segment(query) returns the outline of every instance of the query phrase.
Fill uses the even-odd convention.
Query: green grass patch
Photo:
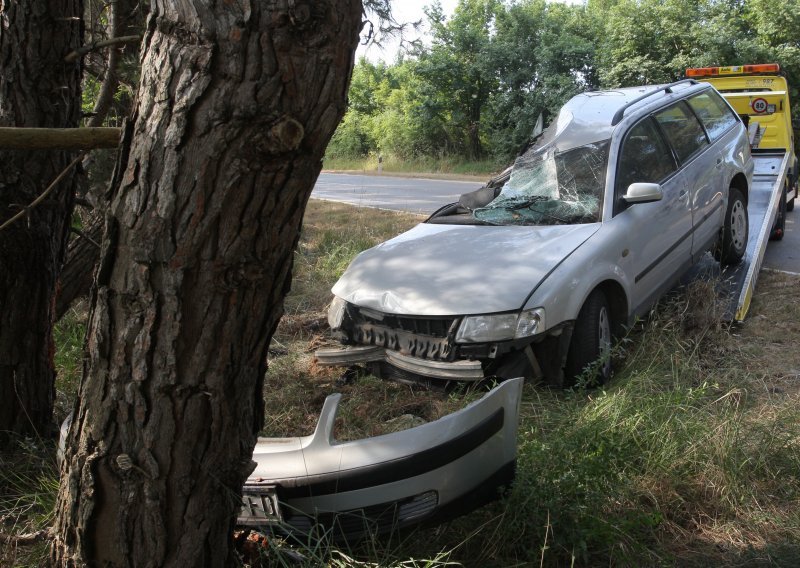
[[[86,320],[88,316],[88,309],[86,300],[81,300],[68,310],[56,324],[53,331],[55,348],[54,363],[57,371],[56,390],[55,417],[56,423],[60,424],[70,412],[76,395],[83,370],[83,358],[84,340],[86,329]]]
[[[478,176],[486,179],[503,170],[509,164],[489,159],[474,161],[466,161],[462,158],[445,156],[440,158],[428,157],[421,157],[414,159],[400,159],[393,156],[384,156],[381,164],[383,172],[388,173],[419,174],[446,174],[472,176]],[[362,158],[338,158],[328,157],[324,159],[323,167],[327,170],[377,172],[379,167],[378,157],[374,155]]]
[[[0,566],[12,566],[21,568],[45,566],[50,546],[46,534],[53,521],[53,513],[58,487],[58,477],[52,444],[20,438],[10,450],[0,453]]]

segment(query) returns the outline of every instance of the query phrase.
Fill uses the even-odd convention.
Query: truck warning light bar
[[[776,74],[780,73],[780,65],[776,63],[772,64],[756,64],[736,66],[707,67],[701,68],[690,68],[686,70],[686,77],[692,78],[737,75],[760,74]]]

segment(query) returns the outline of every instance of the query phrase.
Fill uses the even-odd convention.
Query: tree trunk
[[[70,241],[67,249],[66,260],[62,268],[60,280],[60,288],[55,301],[56,320],[60,319],[66,312],[77,298],[88,295],[93,280],[94,270],[100,251],[99,243],[102,239],[103,221],[98,215],[90,215],[89,224],[82,230],[82,234]]]
[[[52,352],[53,295],[67,239],[76,178],[71,172],[46,199],[22,219],[0,231],[0,446],[7,441],[9,432],[26,435],[43,435],[50,431],[54,393],[54,376]],[[0,3],[0,126],[23,127],[74,128],[80,124],[80,63],[64,63],[63,56],[81,45],[82,0],[19,0]],[[74,158],[74,154],[61,151],[0,151],[0,225],[34,200]]]
[[[296,0],[289,2],[175,2],[155,0],[143,40],[142,77],[132,118],[122,138],[120,165],[114,176],[88,331],[88,359],[70,432],[58,501],[51,559],[59,566],[231,566],[230,542],[244,480],[252,469],[251,454],[263,419],[262,391],[268,344],[282,311],[304,208],[319,172],[324,150],[343,114],[362,14],[359,0]]]

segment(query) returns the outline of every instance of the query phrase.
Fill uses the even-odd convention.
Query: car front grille
[[[447,338],[456,331],[455,327],[459,318],[446,316],[442,317],[430,317],[402,316],[391,314],[385,314],[351,305],[349,312],[355,323],[366,323],[381,326],[392,330],[408,332],[417,335],[439,338]]]
[[[459,317],[420,317],[386,314],[352,305],[348,305],[349,330],[350,338],[354,343],[364,345],[374,345],[397,351],[403,354],[426,359],[442,361],[452,361],[454,354],[452,339],[459,325]]]

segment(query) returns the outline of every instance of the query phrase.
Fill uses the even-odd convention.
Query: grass
[[[384,156],[382,164],[382,171],[386,173],[397,173],[423,175],[428,174],[442,174],[470,176],[477,176],[486,179],[503,170],[508,164],[504,162],[500,163],[494,160],[488,160],[466,161],[462,158],[445,156],[439,158],[427,157],[405,160],[399,159],[393,156]],[[326,170],[349,171],[378,172],[378,156],[371,155],[363,158],[341,158],[325,157],[323,166]]]
[[[45,565],[49,546],[45,531],[52,525],[55,501],[58,488],[58,480],[54,456],[55,452],[53,445],[37,441],[19,439],[12,450],[0,454],[0,566],[33,567]],[[15,537],[7,540],[3,535]],[[20,538],[27,543],[20,544]]]
[[[328,549],[323,540],[297,552],[305,556],[300,565],[359,566],[592,566],[800,566],[800,355],[793,342],[800,334],[800,304],[793,296],[800,279],[784,274],[762,273],[748,320],[741,326],[721,325],[712,283],[698,282],[671,294],[619,344],[615,378],[602,389],[557,392],[532,384],[525,385],[521,411],[517,480],[505,499],[441,526],[398,539],[367,541],[354,550]],[[437,393],[366,377],[342,384],[339,371],[314,365],[312,351],[327,342],[325,311],[332,286],[354,254],[419,222],[415,216],[359,208],[311,200],[295,265],[295,279],[270,353],[265,395],[268,412],[263,434],[273,436],[304,435],[312,432],[325,396],[336,391],[344,394],[336,431],[337,439],[351,439],[384,433],[394,417],[410,414],[430,421],[460,408],[479,393]],[[47,448],[21,448],[21,456],[0,463],[0,515],[3,532],[27,533],[47,525],[54,477]],[[58,339],[59,374],[68,386],[80,367],[82,310],[77,310],[74,322],[61,323]],[[15,550],[15,562],[36,565]],[[291,562],[273,559],[275,566]]]
[[[788,299],[799,279],[765,272],[761,278],[749,320],[740,328],[721,325],[712,283],[700,281],[665,298],[649,318],[637,324],[620,346],[621,355],[615,379],[603,389],[557,392],[526,384],[520,426],[518,475],[515,486],[506,499],[430,532],[418,533],[410,543],[375,544],[354,553],[360,559],[429,557],[449,550],[449,561],[481,566],[560,565],[797,565],[800,561],[800,357],[794,354],[789,340],[800,331],[800,307]],[[330,296],[328,291],[353,253],[405,227],[393,213],[370,212],[366,219],[362,209],[312,202],[295,277],[299,285],[287,302],[287,315],[276,337],[285,349],[271,358],[266,394],[269,408],[282,408],[281,415],[267,422],[268,435],[310,434],[325,395],[338,391],[345,394],[339,437],[350,438],[377,434],[389,418],[406,412],[431,420],[464,405],[464,397],[416,390],[367,377],[347,385],[337,385],[338,371],[313,366],[311,353],[325,341],[324,306]],[[319,213],[327,209],[350,218],[361,216],[345,233],[331,234],[339,222]],[[396,225],[370,234],[368,227],[380,218]],[[305,286],[308,279],[319,285],[315,290]]]
[[[51,526],[59,481],[55,457],[55,446],[53,441],[26,439],[18,439],[11,450],[0,453],[0,566],[35,567],[46,565],[49,548],[44,532]],[[54,419],[58,425],[64,420],[69,412],[77,392],[83,365],[83,342],[87,312],[86,301],[81,301],[68,311],[54,328],[54,361],[57,371],[56,392]],[[24,539],[30,543],[22,545],[13,539],[5,540],[2,535],[30,537]]]

